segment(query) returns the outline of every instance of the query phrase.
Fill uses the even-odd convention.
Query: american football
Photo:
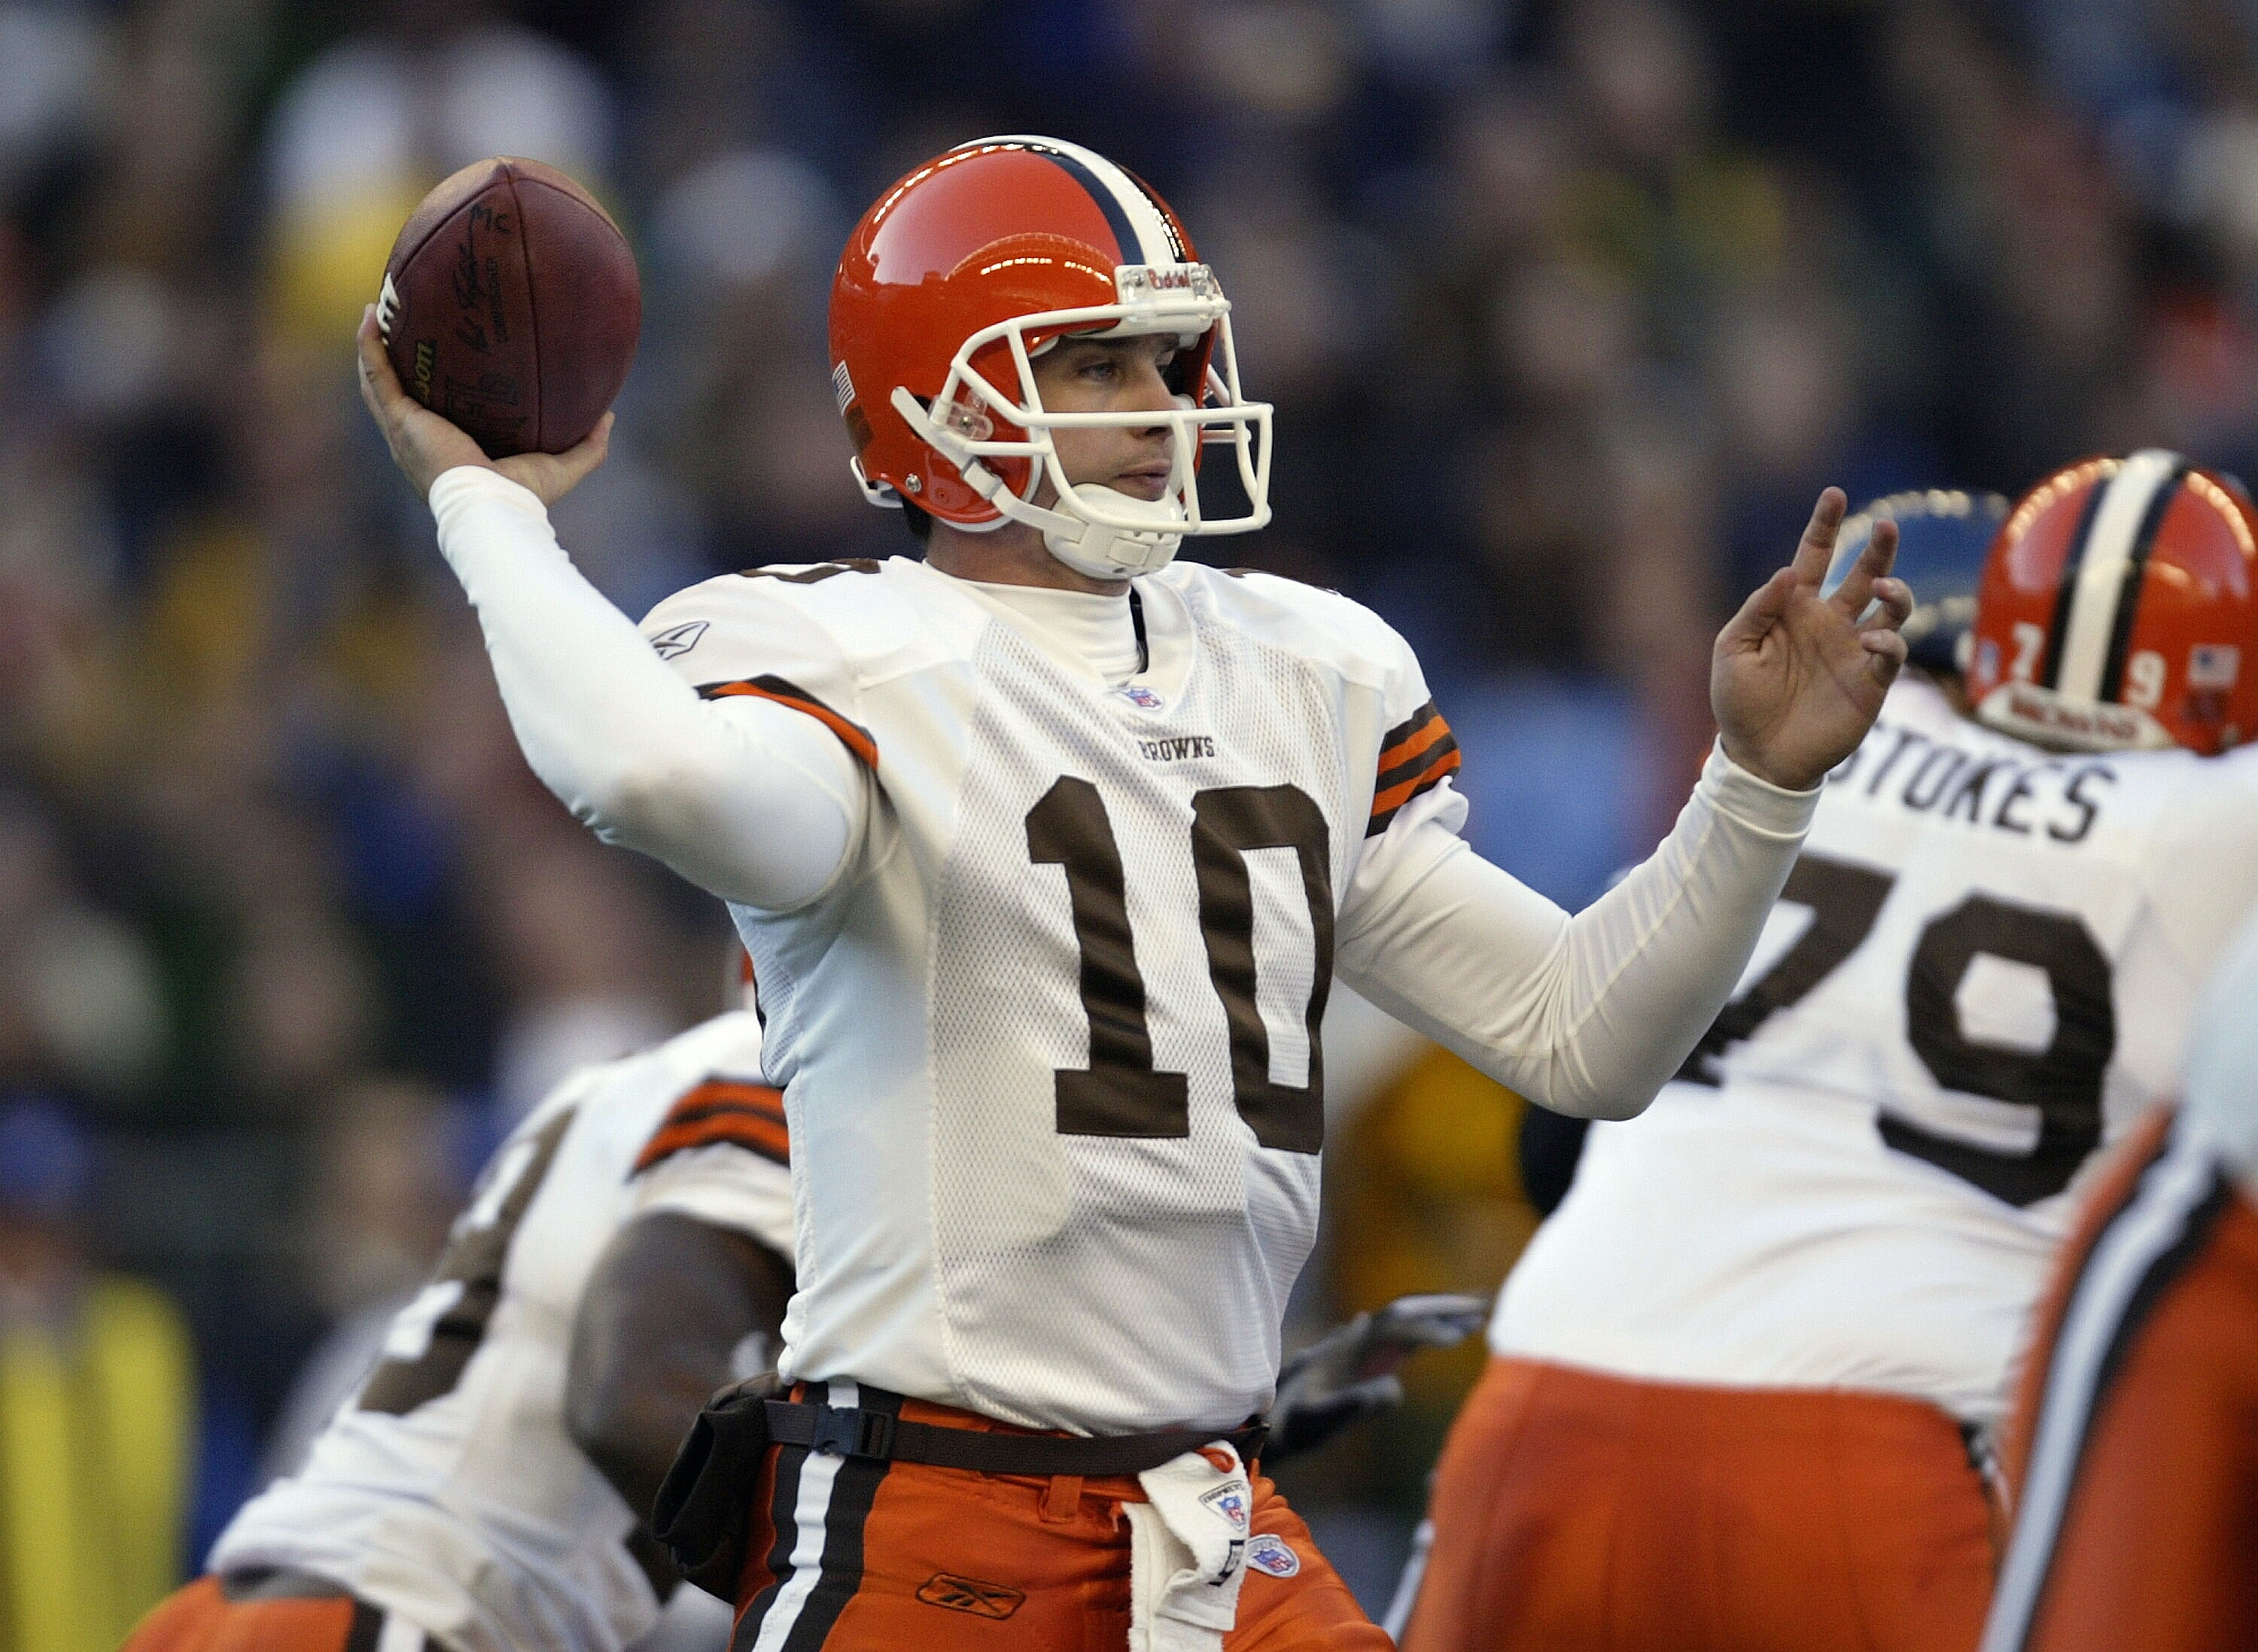
[[[585,437],[620,392],[633,358],[641,323],[641,289],[633,254],[614,222],[588,192],[564,173],[538,161],[501,155],[453,173],[426,196],[402,227],[387,262],[379,301],[379,321],[394,369],[410,394],[465,429],[493,458],[529,451],[563,452]]]

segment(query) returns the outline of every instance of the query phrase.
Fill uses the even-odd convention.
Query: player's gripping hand
[[[1904,582],[1888,577],[1897,547],[1897,524],[1878,520],[1859,562],[1830,598],[1819,595],[1847,506],[1843,491],[1830,486],[1821,493],[1793,562],[1755,592],[1719,635],[1713,654],[1711,702],[1727,755],[1760,777],[1790,790],[1808,790],[1854,751],[1871,727],[1889,686],[1907,657],[1907,645],[1898,631],[1912,610],[1911,592]]]
[[[375,305],[366,307],[358,334],[359,391],[383,434],[394,460],[421,497],[428,497],[431,485],[445,471],[466,464],[491,469],[535,492],[545,507],[554,505],[603,462],[614,415],[607,412],[586,437],[563,454],[529,452],[496,460],[488,457],[472,437],[445,418],[417,403],[401,386],[387,354],[377,326]]]
[[[1400,1297],[1377,1312],[1360,1314],[1289,1358],[1282,1365],[1263,1459],[1270,1463],[1324,1443],[1347,1426],[1400,1404],[1404,1392],[1396,1372],[1418,1348],[1453,1346],[1479,1329],[1489,1312],[1488,1297],[1438,1294]]]

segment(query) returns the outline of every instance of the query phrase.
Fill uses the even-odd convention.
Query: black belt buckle
[[[886,1459],[891,1455],[894,1419],[885,1412],[859,1407],[836,1408],[826,1406],[819,1408],[810,1450],[823,1454]]]

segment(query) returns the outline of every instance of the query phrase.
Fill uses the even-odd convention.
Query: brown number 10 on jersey
[[[1313,799],[1289,785],[1215,788],[1195,794],[1190,838],[1210,975],[1229,1026],[1235,1106],[1263,1147],[1310,1154],[1320,1151],[1324,1130],[1320,1029],[1331,978],[1335,925],[1327,824]],[[1080,961],[1080,996],[1090,1026],[1090,1066],[1054,1073],[1057,1129],[1063,1135],[1180,1139],[1190,1135],[1187,1075],[1155,1069],[1147,1015],[1147,996],[1127,911],[1124,866],[1104,798],[1090,781],[1061,776],[1026,818],[1030,861],[1064,868]],[[1297,854],[1315,937],[1314,971],[1305,1015],[1309,1042],[1308,1082],[1300,1088],[1277,1084],[1269,1078],[1269,1037],[1258,1007],[1252,882],[1245,856],[1248,850],[1291,847]]]

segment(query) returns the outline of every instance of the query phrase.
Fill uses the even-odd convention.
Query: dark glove
[[[1436,1294],[1402,1296],[1375,1313],[1360,1314],[1289,1358],[1282,1366],[1263,1459],[1271,1463],[1324,1443],[1349,1425],[1398,1405],[1403,1395],[1397,1372],[1410,1354],[1422,1347],[1452,1347],[1480,1328],[1489,1313],[1490,1299],[1472,1295]]]

